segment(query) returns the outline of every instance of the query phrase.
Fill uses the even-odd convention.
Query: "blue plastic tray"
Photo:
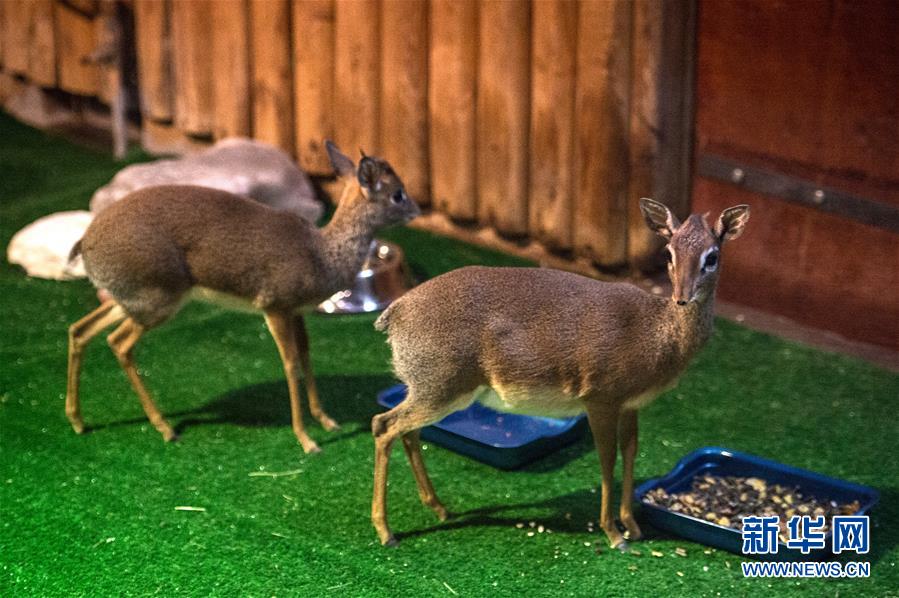
[[[741,554],[742,536],[740,531],[642,502],[644,496],[651,490],[662,486],[669,494],[689,490],[695,477],[701,475],[757,477],[772,483],[798,487],[803,494],[822,500],[834,500],[845,504],[858,499],[861,508],[854,514],[863,515],[879,501],[879,493],[874,489],[783,464],[756,456],[718,447],[703,447],[687,455],[664,477],[649,480],[635,489],[635,499],[640,504],[644,518],[656,527],[693,541]],[[831,548],[832,533],[828,532],[825,550],[814,550],[806,555],[781,543],[776,555],[763,555],[758,557],[767,560],[806,560],[832,557]]]
[[[426,440],[500,469],[515,469],[554,452],[582,437],[587,427],[585,415],[563,419],[527,416],[497,412],[476,402],[465,409],[451,414],[439,422],[422,429],[421,436]],[[405,399],[407,386],[400,384],[380,392],[377,397],[378,404],[386,408],[393,408]]]

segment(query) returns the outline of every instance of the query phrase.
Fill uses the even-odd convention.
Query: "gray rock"
[[[7,258],[10,263],[21,265],[29,276],[59,280],[77,278],[85,276],[80,256],[69,265],[68,256],[73,246],[83,235],[93,217],[88,211],[69,211],[52,214],[41,218],[22,229],[14,235],[7,248]]]
[[[229,138],[220,141],[207,150],[175,159],[163,159],[148,163],[132,165],[119,172],[110,183],[96,191],[90,202],[90,210],[96,214],[131,192],[146,187],[164,184],[187,184],[211,187],[249,197],[275,208],[292,212],[311,222],[316,222],[322,214],[323,206],[317,200],[311,182],[286,153],[268,144],[245,138]]]

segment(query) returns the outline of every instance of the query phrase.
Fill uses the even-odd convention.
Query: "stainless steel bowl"
[[[352,288],[337,292],[318,306],[317,311],[330,314],[355,313],[364,313],[382,310],[412,286],[412,280],[405,262],[402,249],[395,244],[375,239],[372,243],[368,257],[356,277]]]

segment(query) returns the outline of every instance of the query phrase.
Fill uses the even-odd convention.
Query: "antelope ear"
[[[680,222],[670,211],[665,205],[649,198],[640,198],[640,208],[648,227],[663,238],[669,239],[680,226]]]
[[[331,164],[339,178],[355,175],[355,166],[352,160],[341,152],[335,144],[331,140],[326,140],[325,145]]]
[[[715,226],[715,233],[721,243],[733,240],[739,237],[742,233],[749,219],[750,211],[750,207],[744,204],[725,209],[721,214]]]
[[[380,190],[382,184],[380,180],[384,170],[381,164],[376,160],[365,155],[360,162],[357,175],[360,185],[367,190],[376,192]]]

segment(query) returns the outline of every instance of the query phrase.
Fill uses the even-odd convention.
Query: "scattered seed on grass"
[[[652,550],[651,553],[652,556],[657,557],[663,557],[664,555],[663,553],[655,550]]]
[[[642,552],[638,550],[634,549],[633,549],[629,551],[630,554],[634,556],[642,556]]]
[[[709,571],[709,567],[707,566],[703,566],[703,570],[704,572],[708,572]]]
[[[175,506],[173,510],[180,511],[202,512],[206,512],[206,507],[184,506]]]
[[[725,564],[728,569],[732,568],[731,567],[731,565],[729,561],[725,561]]]
[[[443,584],[448,590],[450,592],[454,595],[458,595],[458,593],[448,584],[444,581]]]
[[[545,529],[543,525],[539,525],[537,528],[538,533],[542,533],[546,530]]]
[[[293,470],[279,472],[255,471],[247,473],[249,477],[267,477],[274,478],[298,475],[299,474],[303,473],[303,469],[297,469]]]
[[[277,532],[271,532],[271,535],[281,538],[288,539],[288,536],[282,534]]]
[[[533,537],[535,534],[536,533],[532,531],[530,531],[526,533],[528,537]]]
[[[524,527],[524,523],[520,522],[518,523],[516,523],[515,527],[519,529],[521,529]]]
[[[686,550],[680,547],[676,547],[678,548],[675,548],[675,554],[682,557],[686,557],[688,555],[687,554]]]
[[[639,568],[635,565],[629,565],[628,568],[631,571],[637,571],[638,569]]]
[[[100,540],[92,546],[92,548],[96,548],[101,545],[103,544],[107,544],[115,541],[115,537],[109,537]]]
[[[676,571],[676,575],[680,577],[684,577],[684,573],[680,571]]]

